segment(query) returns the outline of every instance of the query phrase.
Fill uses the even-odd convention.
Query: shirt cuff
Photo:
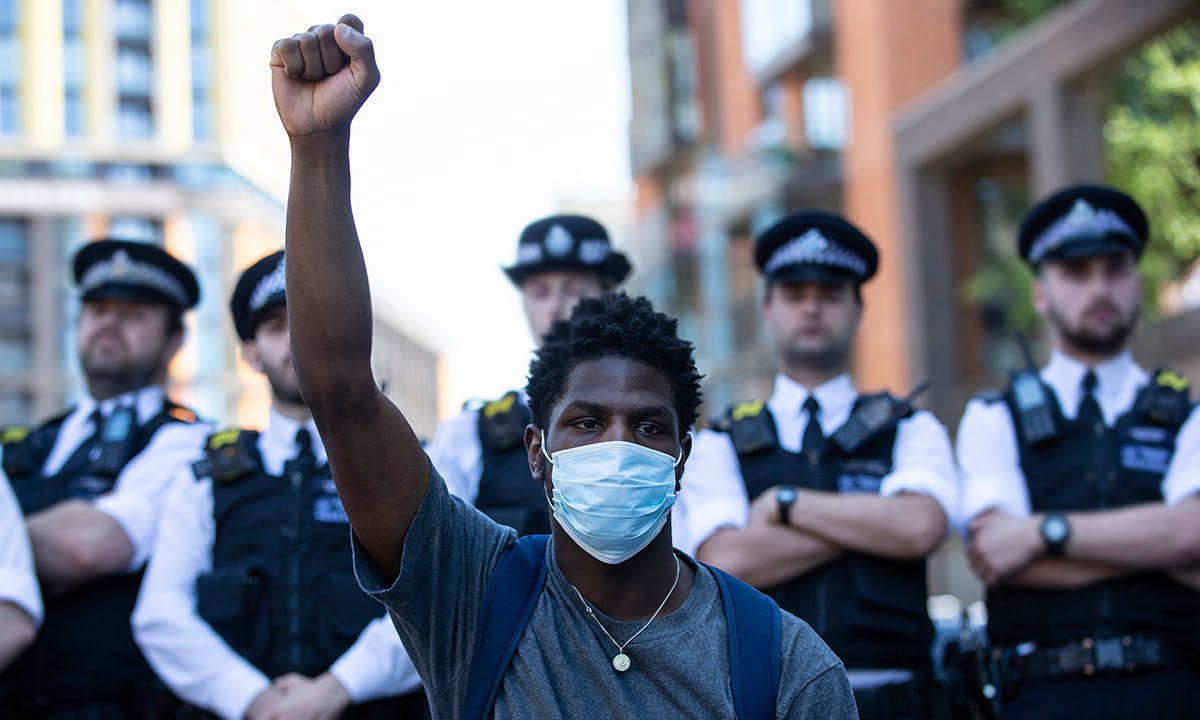
[[[1005,480],[999,477],[973,476],[963,495],[961,521],[965,526],[978,515],[988,510],[994,509],[1018,517],[1027,517],[1031,515],[1031,511],[1027,504],[1016,501],[999,490]]]
[[[906,492],[925,495],[934,499],[942,509],[946,517],[948,529],[958,526],[959,499],[956,485],[942,475],[924,468],[911,468],[895,472],[883,478],[879,492],[882,497],[892,497]]]
[[[28,573],[12,568],[0,568],[0,601],[8,601],[25,611],[32,619],[35,627],[40,628],[43,618],[43,608],[40,588],[35,579]]]
[[[110,516],[122,529],[133,548],[132,557],[124,572],[131,572],[141,567],[148,559],[153,543],[158,515],[155,508],[143,497],[126,493],[111,493],[97,499],[93,504],[94,508]]]
[[[375,597],[395,591],[399,583],[399,576],[389,584],[374,565],[367,551],[362,545],[353,530],[351,530],[351,539],[352,559],[355,577],[363,591],[369,595]]]

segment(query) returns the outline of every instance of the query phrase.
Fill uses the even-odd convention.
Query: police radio
[[[115,478],[130,458],[136,427],[135,408],[128,406],[116,408],[104,421],[97,442],[89,452],[88,458],[90,472],[95,476]]]
[[[1025,368],[1011,373],[1011,385],[1016,413],[1015,417],[1026,443],[1036,445],[1055,439],[1059,433],[1046,388],[1038,373],[1026,340],[1022,334],[1017,333],[1016,338],[1025,361]]]
[[[830,436],[829,441],[845,454],[852,455],[860,449],[867,441],[892,427],[901,420],[910,416],[914,413],[913,401],[929,387],[929,381],[922,379],[906,398],[897,398],[887,393],[881,393],[861,398],[852,412],[849,419]]]

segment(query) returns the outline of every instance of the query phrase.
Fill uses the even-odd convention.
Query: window
[[[805,133],[809,145],[815,149],[836,150],[845,146],[849,124],[848,107],[845,88],[839,80],[830,78],[808,80],[805,84],[803,94]]]
[[[153,129],[153,123],[151,109],[149,100],[132,98],[123,98],[119,101],[118,112],[118,136],[123,139],[145,139],[151,137]]]

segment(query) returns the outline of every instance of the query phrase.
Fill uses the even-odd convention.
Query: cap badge
[[[118,250],[112,257],[110,262],[109,273],[112,278],[120,278],[126,275],[131,269],[129,256],[125,250]]]
[[[608,241],[601,239],[585,239],[580,242],[579,256],[582,262],[591,265],[600,264],[607,258],[610,253],[610,247]]]
[[[1101,222],[1094,207],[1083,199],[1077,199],[1066,219],[1066,229],[1073,234],[1086,234],[1103,235],[1106,229]]]
[[[559,257],[563,257],[569,254],[574,244],[574,240],[570,233],[560,225],[556,224],[551,227],[545,238],[544,244],[548,253],[552,256]]]

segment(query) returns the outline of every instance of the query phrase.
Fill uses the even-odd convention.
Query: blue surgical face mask
[[[675,500],[675,468],[682,457],[677,458],[634,443],[619,441],[596,443],[548,454],[543,433],[541,450],[552,465],[553,500],[551,504],[554,516],[567,534],[583,549],[598,560],[610,564],[618,564],[637,554],[656,537],[665,524]]]

